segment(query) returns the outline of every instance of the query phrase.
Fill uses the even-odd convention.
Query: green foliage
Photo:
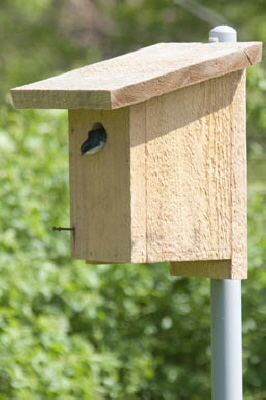
[[[0,212],[2,230],[0,236],[1,248],[0,261],[1,283],[0,289],[1,303],[0,342],[1,346],[0,371],[0,392],[3,398],[25,399],[32,398],[77,398],[80,393],[86,398],[92,398],[93,372],[89,366],[93,353],[91,345],[77,336],[68,337],[69,325],[68,317],[58,305],[58,293],[64,289],[59,279],[66,284],[68,259],[68,244],[64,237],[54,238],[51,229],[52,224],[67,220],[67,171],[66,121],[63,114],[43,112],[41,119],[39,114],[33,111],[26,112],[26,116],[4,108],[1,111],[1,119],[6,129],[1,131],[1,151],[0,164],[2,206]]]
[[[247,117],[248,149],[250,158],[257,161],[264,159],[265,161],[266,137],[265,133],[266,129],[266,76],[265,69],[260,65],[256,65],[248,70],[247,79]]]
[[[1,227],[0,282],[0,345],[1,349],[0,368],[0,398],[26,399],[30,398],[95,399],[174,399],[177,387],[181,398],[199,398],[191,394],[200,384],[202,396],[208,387],[209,357],[208,299],[206,286],[203,281],[169,278],[168,266],[159,264],[139,266],[124,265],[90,266],[82,262],[73,262],[69,256],[69,242],[68,233],[53,233],[51,226],[68,224],[67,129],[65,112],[37,111],[14,112],[9,106],[1,109],[1,119],[5,128],[1,133],[1,179],[0,194],[3,206],[0,210]],[[192,362],[197,373],[190,377],[189,370]]]
[[[196,400],[209,397],[210,358],[209,353],[209,290],[207,281],[198,279],[170,278],[168,264],[141,265],[90,266],[82,262],[73,262],[69,256],[69,239],[67,233],[53,233],[50,226],[68,224],[67,129],[66,112],[38,111],[13,111],[9,106],[0,110],[4,128],[1,132],[1,179],[0,194],[3,205],[0,209],[1,226],[0,281],[0,345],[1,349],[0,368],[0,398],[26,399],[30,398],[95,399],[162,399],[171,400],[176,398]],[[265,276],[262,263],[266,258],[266,241],[262,231],[266,221],[266,193],[258,183],[249,193],[249,228],[250,280],[244,284],[244,347],[247,393],[254,394],[254,386],[260,395],[265,388],[263,347],[265,333],[263,327],[264,316]]]
[[[64,27],[69,16],[64,17],[64,7],[67,2],[66,0],[1,0],[0,27],[1,46],[0,65],[0,75],[5,78],[2,82],[0,89],[0,95],[4,97],[9,88],[17,86],[49,77],[49,72],[53,71],[54,74],[58,74],[77,65],[79,60],[83,60],[83,65],[99,57],[99,52],[95,47],[89,48],[78,46],[74,41],[67,38]]]
[[[249,279],[243,283],[243,338],[244,374],[244,383],[248,400],[258,399],[263,399],[266,395],[266,382],[264,372],[266,368],[265,337],[266,339],[266,308],[264,299],[266,295],[266,275],[265,271],[266,249],[266,237],[265,233],[266,219],[266,193],[265,186],[260,183],[255,185],[250,185],[248,200],[248,229]]]
[[[1,125],[0,132],[0,225],[0,399],[44,399],[187,400],[210,399],[210,384],[209,285],[207,280],[170,277],[168,264],[95,266],[72,260],[69,255],[69,237],[67,232],[51,232],[52,225],[68,226],[69,222],[67,118],[65,111],[51,111],[15,110],[3,99],[0,114]],[[74,21],[74,13],[66,13],[66,6],[76,7],[76,1],[42,0],[1,0],[0,33],[4,39],[0,67],[1,76],[6,76],[0,89],[5,99],[8,87],[40,79],[95,59],[109,46],[108,55],[117,54],[136,47],[160,41],[205,40],[210,26],[172,0],[157,1],[143,0],[111,1],[111,7],[103,2],[90,2],[113,21],[113,31],[97,34],[105,36],[105,44],[100,48],[93,42],[85,47],[74,36],[79,27],[68,30],[69,20]],[[265,178],[265,73],[260,66],[249,69],[248,78],[249,202],[248,218],[249,236],[249,280],[243,283],[243,330],[245,399],[252,400],[266,399],[265,350],[265,297],[266,278],[264,266],[266,258],[266,192],[262,182]],[[230,19],[239,32],[240,39],[263,40],[266,36],[264,2],[212,2],[205,0],[203,4]],[[99,31],[103,24],[101,20],[96,27]]]

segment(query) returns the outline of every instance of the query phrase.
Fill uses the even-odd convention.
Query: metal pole
[[[211,342],[212,364],[212,400],[242,400],[242,348],[241,325],[241,280],[219,280],[211,279]]]
[[[221,280],[211,279],[210,286],[211,296],[211,345],[212,367],[212,400],[242,400],[243,396],[242,391],[242,338],[241,315],[241,280]],[[237,33],[233,28],[226,26],[220,26],[213,29],[209,32],[209,42],[237,42]]]

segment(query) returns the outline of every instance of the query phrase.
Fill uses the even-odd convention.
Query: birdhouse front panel
[[[146,194],[145,175],[145,115],[142,104],[111,111],[107,110],[69,110],[69,145],[70,153],[69,157],[71,212],[71,225],[74,229],[71,238],[72,256],[75,258],[101,262],[146,262],[146,229],[145,198]],[[81,155],[81,145],[87,137],[87,133],[96,121],[101,122],[107,133],[107,139],[104,148],[96,154]]]
[[[130,185],[129,140],[128,107],[111,112],[109,111],[69,110],[69,138],[70,182],[71,226],[75,227],[72,236],[72,256],[79,259],[116,262],[123,260],[130,260],[131,249],[130,242]],[[88,133],[94,123],[100,121],[107,133],[107,139],[104,149],[93,155],[81,155],[81,145],[87,137]]]

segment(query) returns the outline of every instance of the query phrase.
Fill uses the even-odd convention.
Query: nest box
[[[71,233],[72,256],[77,259],[111,263],[144,263],[170,261],[172,265],[172,274],[188,276],[203,276],[217,278],[240,279],[246,277],[246,162],[245,129],[245,68],[261,60],[261,44],[257,42],[239,43],[165,43],[153,45],[128,54],[71,71],[56,77],[13,89],[12,94],[14,105],[19,108],[64,108],[69,110],[70,206],[71,225],[74,229]],[[96,122],[101,123],[108,135],[103,150],[91,155],[81,155],[81,145]]]

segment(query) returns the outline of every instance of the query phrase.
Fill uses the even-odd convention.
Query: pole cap
[[[214,28],[209,31],[209,42],[237,42],[237,31],[231,27],[223,25],[222,26],[218,26]]]

